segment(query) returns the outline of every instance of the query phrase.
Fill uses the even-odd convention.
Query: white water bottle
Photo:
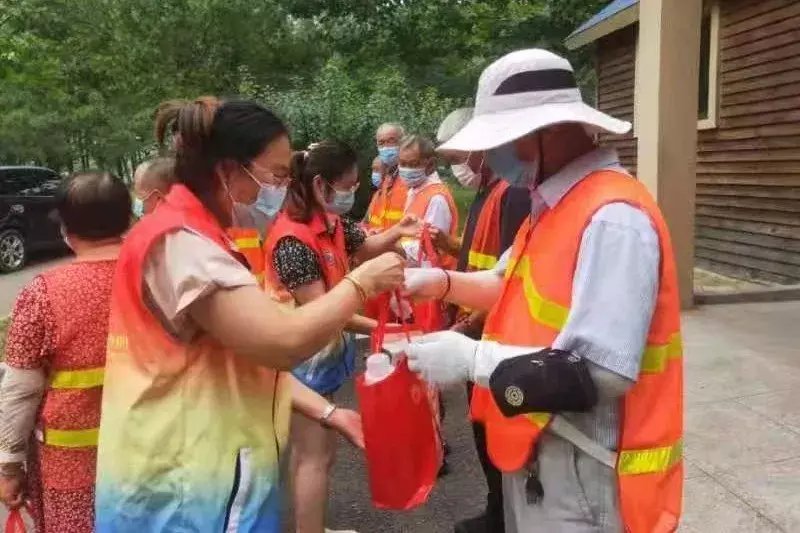
[[[395,369],[391,362],[390,357],[383,353],[373,353],[366,360],[365,385],[369,386],[379,382],[385,379],[393,373]]]

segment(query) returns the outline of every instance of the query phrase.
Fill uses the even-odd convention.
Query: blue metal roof
[[[614,0],[584,23],[568,37],[572,37],[585,31],[595,26],[622,11],[638,3],[638,0]]]

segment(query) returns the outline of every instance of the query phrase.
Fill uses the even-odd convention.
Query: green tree
[[[255,96],[272,105],[288,120],[297,147],[324,137],[338,137],[357,146],[365,164],[374,153],[372,134],[377,124],[393,119],[412,130],[431,135],[442,117],[454,107],[471,102],[479,72],[498,56],[516,48],[540,46],[563,52],[563,38],[602,4],[602,0],[349,0],[170,0],[0,0],[0,163],[40,163],[65,171],[97,165],[129,176],[134,165],[153,152],[152,113],[160,100],[204,94]],[[591,87],[592,77],[586,55],[571,56],[581,80]]]

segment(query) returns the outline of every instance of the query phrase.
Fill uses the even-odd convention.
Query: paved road
[[[452,533],[454,522],[479,514],[484,509],[486,488],[473,446],[471,429],[466,420],[466,395],[462,389],[448,391],[445,395],[447,414],[445,422],[445,437],[452,451],[448,459],[451,472],[439,481],[427,504],[410,512],[396,512],[380,511],[373,508],[370,503],[366,474],[363,458],[352,447],[342,444],[335,469],[330,502],[330,512],[329,527],[335,529],[354,529],[362,533]],[[355,405],[351,386],[347,386],[335,397],[338,403],[350,406]]]
[[[32,279],[37,275],[51,267],[69,260],[63,253],[48,253],[46,254],[39,254],[31,258],[30,262],[20,271],[9,274],[0,274],[0,317],[4,317],[12,310],[14,301],[19,291]]]

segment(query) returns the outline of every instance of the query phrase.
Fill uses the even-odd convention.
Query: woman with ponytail
[[[366,297],[397,287],[403,278],[403,259],[389,252],[356,268],[320,298],[295,310],[286,310],[264,295],[225,230],[236,223],[239,210],[252,208],[266,185],[289,177],[291,153],[287,129],[273,113],[256,103],[245,101],[215,102],[199,99],[174,114],[177,182],[155,211],[134,225],[121,249],[111,297],[107,363],[98,454],[96,522],[97,532],[203,531],[280,532],[280,496],[279,461],[287,437],[289,406],[361,443],[360,420],[355,413],[333,408],[324,398],[301,386],[287,373],[328,343],[350,320]]]
[[[352,208],[355,191],[358,187],[357,156],[353,149],[341,142],[323,141],[313,145],[306,151],[295,153],[292,160],[292,178],[283,212],[278,217],[264,246],[269,282],[290,293],[296,305],[303,307],[318,302],[348,274],[350,265],[395,248],[400,237],[415,236],[417,221],[409,217],[382,233],[368,237],[357,222],[344,216]],[[334,432],[297,412],[292,421],[292,456],[291,461],[296,533],[333,533],[324,527],[330,470],[334,462],[336,449],[336,436]],[[296,378],[318,393],[330,398],[341,386],[353,370],[354,348],[349,332],[370,333],[377,323],[372,319],[355,314],[342,330],[333,335],[328,345],[292,371]]]

